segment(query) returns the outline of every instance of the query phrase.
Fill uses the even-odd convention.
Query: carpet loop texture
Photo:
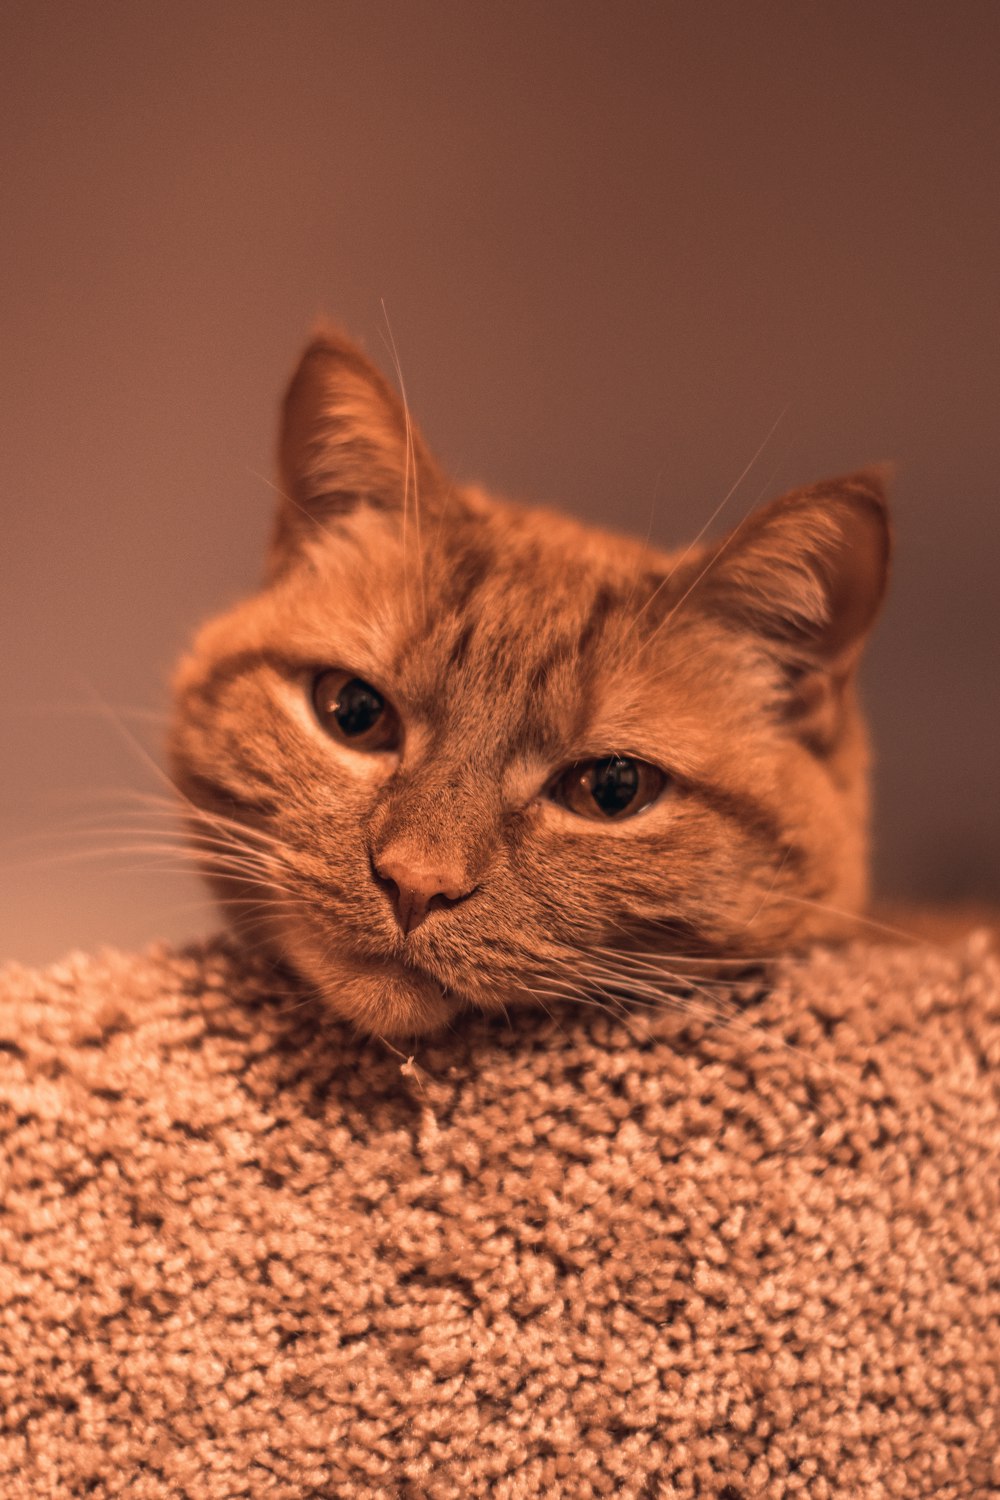
[[[621,1016],[589,1004],[465,1023],[405,1054],[354,1036],[312,1000],[220,939],[182,951],[73,958],[42,973],[10,968],[0,979],[0,1491],[5,1500],[126,1496],[133,1500],[377,1500],[611,1496],[727,1500],[793,1496],[974,1500],[1000,1494],[1000,969],[984,936],[952,949],[855,946],[784,963],[769,989],[694,993],[687,1001]]]

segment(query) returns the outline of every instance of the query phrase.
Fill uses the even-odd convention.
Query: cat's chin
[[[464,1005],[462,1000],[446,991],[430,977],[407,970],[370,967],[338,960],[327,975],[315,977],[324,996],[333,1011],[366,1032],[386,1038],[400,1039],[434,1032],[447,1025]]]
[[[380,964],[347,954],[320,952],[306,936],[283,923],[271,925],[272,942],[277,939],[283,957],[309,986],[318,990],[331,1012],[365,1032],[385,1038],[400,1039],[432,1033],[447,1025],[465,1005],[464,999],[449,992],[431,976],[390,961]]]

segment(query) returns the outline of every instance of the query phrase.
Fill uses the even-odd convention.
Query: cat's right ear
[[[363,506],[403,512],[425,499],[441,484],[438,468],[411,422],[403,401],[359,347],[336,329],[322,327],[307,347],[294,374],[284,400],[279,443],[279,465],[282,495],[271,546],[271,575],[280,572],[309,536],[335,527],[338,518]]]

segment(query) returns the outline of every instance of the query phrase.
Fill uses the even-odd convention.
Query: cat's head
[[[722,541],[665,553],[546,510],[516,506],[447,481],[391,387],[352,343],[326,332],[309,345],[286,396],[279,448],[282,492],[264,588],[201,631],[178,671],[170,758],[201,858],[237,927],[249,927],[342,1014],[371,1032],[397,1036],[434,1028],[468,1005],[489,1010],[516,1000],[628,990],[627,975],[668,975],[676,958],[768,955],[837,931],[866,898],[867,753],[852,680],[885,587],[890,541],[881,476],[872,470],[791,493],[754,512]]]

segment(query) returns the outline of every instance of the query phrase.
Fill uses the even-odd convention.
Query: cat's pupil
[[[590,788],[594,801],[605,814],[612,816],[625,810],[632,802],[638,793],[640,781],[639,768],[634,761],[616,756],[593,762],[590,774]]]
[[[385,704],[380,694],[363,680],[354,678],[345,683],[339,692],[336,705],[332,707],[333,716],[342,732],[349,737],[365,734],[377,723],[384,710]]]

